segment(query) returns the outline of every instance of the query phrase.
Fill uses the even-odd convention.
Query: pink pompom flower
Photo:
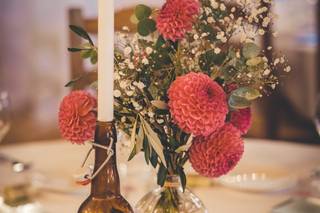
[[[183,130],[188,133],[191,133],[196,136],[200,135],[207,136],[223,126],[228,112],[228,108],[226,99],[226,95],[221,86],[210,78],[210,77],[202,73],[192,72],[177,78],[171,85],[168,91],[169,101],[169,109],[175,123]]]
[[[197,172],[201,175],[208,177],[218,177],[226,174],[234,168],[242,157],[244,150],[244,144],[241,138],[240,131],[231,124],[229,123],[216,132],[207,137],[202,137],[202,136],[194,138],[193,144],[189,150],[189,159],[193,168]]]
[[[199,14],[200,8],[200,4],[198,0],[167,0],[160,11],[159,15],[156,20],[157,24],[157,28],[159,32],[165,39],[169,39],[173,41],[182,40],[185,36],[186,32],[190,31],[195,20],[195,17]]]
[[[230,121],[235,127],[239,129],[242,135],[247,134],[251,126],[252,121],[251,117],[252,119],[251,109],[249,108],[245,108],[247,109],[240,109],[236,111],[231,112],[230,115]]]
[[[97,103],[96,98],[91,95],[87,92],[83,91],[73,91],[68,95],[64,98],[60,105],[59,114],[59,127],[62,137],[74,143],[79,144],[83,144],[85,141],[93,139],[96,123],[96,113]]]

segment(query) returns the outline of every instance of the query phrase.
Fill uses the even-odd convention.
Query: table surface
[[[33,166],[33,170],[44,175],[52,180],[60,180],[62,188],[67,182],[72,190],[67,193],[45,190],[41,192],[37,199],[48,213],[67,213],[76,212],[79,205],[86,197],[90,187],[84,187],[80,188],[71,184],[73,174],[75,174],[80,166],[82,159],[90,147],[86,145],[78,146],[59,140],[57,141],[42,141],[20,145],[14,145],[0,146],[0,152],[26,162],[31,162]],[[236,169],[238,171],[259,169],[274,170],[280,170],[285,173],[297,175],[306,174],[319,165],[320,165],[320,146],[314,146],[289,143],[278,141],[271,141],[255,139],[245,139],[245,153],[243,158]],[[272,207],[288,199],[289,195],[281,193],[258,193],[239,191],[216,184],[211,187],[203,187],[193,188],[192,191],[198,195],[208,209],[208,213],[258,213],[266,213],[271,211]],[[119,169],[122,183],[122,190],[129,202],[133,204],[137,202],[145,193],[153,188],[154,178],[150,169],[143,161],[143,156],[139,155],[138,157],[126,164],[123,163],[125,158],[120,159]],[[0,180],[6,180],[3,175]]]

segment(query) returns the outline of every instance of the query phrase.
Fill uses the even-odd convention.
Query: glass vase
[[[207,213],[207,211],[200,199],[187,188],[186,188],[184,192],[181,184],[179,176],[173,175],[167,177],[166,181],[163,187],[159,187],[152,191],[148,193],[136,204],[135,209],[135,213]]]

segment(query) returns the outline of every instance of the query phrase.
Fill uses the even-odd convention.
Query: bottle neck
[[[166,180],[164,184],[163,188],[178,188],[182,187],[181,184],[180,179],[178,175],[168,175],[166,178]]]
[[[116,145],[117,139],[116,130],[114,124],[110,122],[98,122],[97,125],[95,135],[95,143],[108,147],[110,144],[112,137],[113,143],[112,148],[113,154],[106,165],[102,169],[92,181],[91,190],[91,195],[97,197],[104,197],[108,194],[112,193],[113,194],[120,195],[120,183],[119,176],[116,163]],[[95,157],[94,172],[98,170],[108,157],[108,153],[107,150],[98,147],[94,147],[95,151]]]

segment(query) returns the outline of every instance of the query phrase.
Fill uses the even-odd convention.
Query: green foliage
[[[228,103],[230,107],[230,108],[235,109],[243,109],[247,108],[251,106],[251,102],[245,99],[246,98],[242,98],[235,96],[231,95],[229,98]]]
[[[91,65],[92,64],[96,64],[98,60],[98,55],[96,50],[92,50],[89,56],[90,58]]]
[[[69,28],[75,33],[79,36],[88,41],[90,41],[88,42],[92,45],[94,45],[94,44],[88,33],[82,28],[80,26],[70,25]]]
[[[68,51],[71,52],[79,52],[83,50],[84,49],[78,48],[68,48]]]
[[[237,89],[232,92],[232,95],[240,98],[243,98],[249,101],[252,101],[258,98],[261,94],[260,94],[259,90],[255,89],[256,88],[246,87],[242,87]]]
[[[187,179],[186,180],[186,175],[182,166],[178,166],[177,168],[177,172],[180,178],[181,183],[183,190],[184,191],[186,187]]]
[[[156,31],[156,22],[152,19],[150,17],[152,13],[152,9],[149,7],[145,5],[139,4],[141,5],[136,6],[135,11],[135,15],[138,20],[137,29],[138,33],[142,36],[147,36],[152,33]]]
[[[149,18],[152,13],[152,12],[151,8],[145,5],[139,4],[141,5],[137,5],[135,9],[135,15],[136,17],[139,21]]]
[[[84,86],[88,86],[97,81],[97,72],[88,72],[90,73],[86,73],[74,79],[73,79],[66,84],[65,87],[70,87],[80,85]]]
[[[155,169],[158,164],[158,156],[156,152],[155,152],[153,148],[152,149],[150,158],[150,162],[153,167],[154,167]]]
[[[208,50],[200,56],[199,61],[200,68],[208,73],[210,73],[211,70],[213,66],[218,66],[222,64],[225,60],[227,55],[224,53],[220,53],[218,54],[214,53],[214,50]]]
[[[157,184],[161,186],[163,186],[166,180],[167,174],[168,176],[168,171],[166,167],[162,164],[161,163],[157,174]]]
[[[111,211],[111,213],[123,213],[123,211],[115,209],[116,208],[112,208]]]
[[[261,96],[261,93],[257,89],[249,87],[241,87],[232,92],[229,98],[229,100],[228,102],[230,107],[234,109],[241,109],[248,108],[251,104],[251,102]]]
[[[202,11],[198,18],[194,20],[193,30],[187,32],[184,39],[173,42],[156,33],[156,22],[151,8],[144,5],[138,5],[134,11],[137,21],[137,34],[133,36],[127,31],[120,33],[115,55],[115,86],[117,97],[115,97],[115,117],[118,127],[130,135],[133,147],[129,160],[143,150],[145,161],[151,166],[158,169],[158,184],[162,186],[166,179],[167,175],[179,175],[184,189],[186,185],[186,177],[183,167],[188,160],[188,151],[192,143],[193,136],[182,131],[174,122],[168,107],[168,90],[175,79],[180,76],[192,71],[205,73],[223,87],[231,83],[239,87],[228,96],[228,104],[231,109],[241,109],[249,107],[252,101],[258,98],[265,90],[266,84],[271,89],[277,80],[275,76],[264,75],[272,69],[259,47],[253,43],[236,43],[238,39],[231,39],[237,30],[242,32],[243,23],[238,23],[238,16],[246,20],[246,16],[243,11],[232,13],[234,17],[229,16],[231,8],[229,4],[224,8],[213,8],[211,0],[201,0]],[[70,25],[70,29],[86,41],[82,46],[68,48],[70,52],[79,52],[82,58],[90,60],[92,64],[97,63],[98,59],[97,49],[94,45],[88,33],[80,27]],[[66,86],[87,85],[96,85],[97,80],[95,72],[94,76],[81,76],[69,82]],[[234,5],[236,11],[240,10]]]
[[[147,36],[152,33],[156,31],[156,22],[152,19],[145,19],[141,20],[138,24],[137,29],[139,34],[143,36]]]
[[[247,43],[243,46],[242,53],[242,54],[245,58],[250,59],[256,57],[260,54],[260,48],[254,43]]]

